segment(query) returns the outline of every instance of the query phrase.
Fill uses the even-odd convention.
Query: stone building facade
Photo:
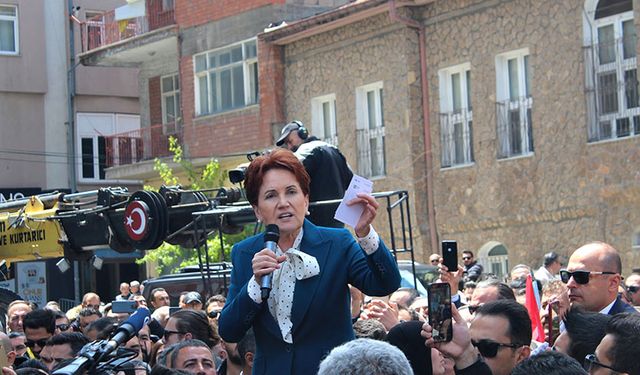
[[[489,272],[503,274],[517,262],[539,267],[544,253],[552,250],[568,256],[574,249],[589,241],[607,241],[621,252],[625,274],[640,264],[640,125],[636,65],[639,1],[553,0],[455,0],[417,1],[396,10],[402,16],[418,22],[424,29],[427,73],[430,147],[424,148],[425,133],[421,91],[419,33],[390,16],[392,2],[370,0],[369,8],[334,15],[333,28],[324,21],[261,35],[262,39],[281,46],[285,80],[284,109],[286,119],[297,118],[310,125],[311,133],[323,131],[314,125],[313,98],[334,95],[338,145],[356,170],[361,160],[358,148],[358,87],[381,82],[386,173],[375,178],[375,190],[409,189],[411,196],[416,256],[425,260],[434,250],[430,240],[425,155],[431,149],[434,215],[437,240],[456,239],[460,247],[474,250]]]

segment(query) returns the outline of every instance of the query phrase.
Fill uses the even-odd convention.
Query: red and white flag
[[[529,274],[526,281],[526,301],[525,305],[528,311],[529,316],[531,320],[532,338],[534,341],[543,342],[545,341],[545,336],[543,327],[541,322],[539,308],[535,295],[533,287],[532,278]]]

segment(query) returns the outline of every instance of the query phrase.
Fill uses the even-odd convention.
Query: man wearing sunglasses
[[[635,273],[626,278],[625,283],[627,290],[627,297],[630,302],[635,306],[640,306],[640,274]]]
[[[594,353],[586,356],[584,364],[588,369],[590,374],[596,375],[603,374],[626,374],[631,375],[640,374],[640,337],[640,315],[633,313],[622,313],[611,318],[605,329],[606,334],[596,349]]]
[[[621,300],[618,296],[618,288],[621,278],[621,260],[617,250],[610,245],[602,242],[593,242],[585,245],[576,250],[571,256],[566,269],[560,271],[561,280],[566,283],[569,290],[569,299],[572,304],[576,304],[589,311],[612,315],[622,312],[635,312],[634,308]]]
[[[499,300],[484,304],[477,310],[476,315],[469,328],[453,305],[452,312],[455,323],[453,329],[453,340],[445,343],[434,343],[432,336],[432,329],[427,322],[423,325],[422,335],[428,346],[434,346],[444,354],[454,359],[456,364],[456,373],[480,375],[488,374],[499,375],[509,375],[515,366],[530,356],[531,328],[531,321],[525,307],[512,300]]]
[[[39,309],[31,312],[26,315],[23,322],[25,337],[26,335],[26,344],[36,358],[40,358],[40,353],[44,347],[49,338],[53,336],[55,329],[55,318],[54,314],[51,310]]]

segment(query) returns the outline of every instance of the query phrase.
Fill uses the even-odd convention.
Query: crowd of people
[[[6,333],[0,333],[0,341],[8,362],[2,374],[36,374],[63,373],[94,344],[110,340],[130,315],[115,308],[119,301],[131,301],[137,308],[150,309],[150,319],[116,351],[116,357],[100,358],[106,363],[92,367],[89,373],[122,374],[307,374],[336,375],[511,374],[617,374],[640,375],[640,274],[634,273],[623,279],[621,257],[611,245],[595,241],[578,248],[566,259],[554,252],[546,253],[538,270],[523,264],[514,266],[505,280],[485,272],[470,250],[463,250],[458,269],[447,269],[438,253],[428,257],[431,264],[439,268],[439,282],[448,284],[452,303],[437,309],[450,314],[451,338],[447,341],[440,341],[442,325],[429,321],[429,297],[420,295],[416,289],[400,288],[400,274],[394,257],[373,227],[379,205],[371,195],[362,193],[345,203],[363,211],[351,233],[321,210],[311,214],[310,195],[333,178],[317,175],[317,169],[331,165],[334,175],[351,175],[338,149],[310,136],[299,121],[285,126],[277,144],[286,147],[254,158],[245,171],[245,191],[257,219],[276,233],[254,235],[234,245],[232,252],[233,265],[228,296],[215,295],[205,299],[196,291],[184,291],[179,297],[178,306],[172,307],[170,294],[160,287],[150,291],[146,301],[138,281],[123,282],[112,302],[104,301],[95,293],[85,294],[80,305],[63,312],[54,301],[41,308],[20,300],[12,302],[8,308]],[[335,194],[343,194],[347,183],[342,181]]]

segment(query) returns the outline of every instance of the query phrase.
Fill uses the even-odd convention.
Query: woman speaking
[[[371,225],[376,216],[378,204],[371,195],[360,194],[348,204],[364,206],[363,214],[354,229],[358,239],[357,243],[348,230],[319,227],[306,220],[309,204],[309,176],[295,155],[287,150],[279,149],[253,160],[246,171],[245,185],[247,197],[258,219],[266,225],[277,225],[280,233],[275,253],[265,247],[265,234],[260,234],[246,239],[234,246],[232,252],[233,269],[227,302],[219,318],[219,333],[226,342],[238,342],[250,327],[254,328],[256,340],[253,374],[317,374],[320,361],[331,349],[354,338],[351,320],[349,283],[368,295],[379,296],[390,294],[399,287],[400,277],[395,260]],[[266,275],[272,275],[272,289],[265,301],[261,298],[261,282]]]

